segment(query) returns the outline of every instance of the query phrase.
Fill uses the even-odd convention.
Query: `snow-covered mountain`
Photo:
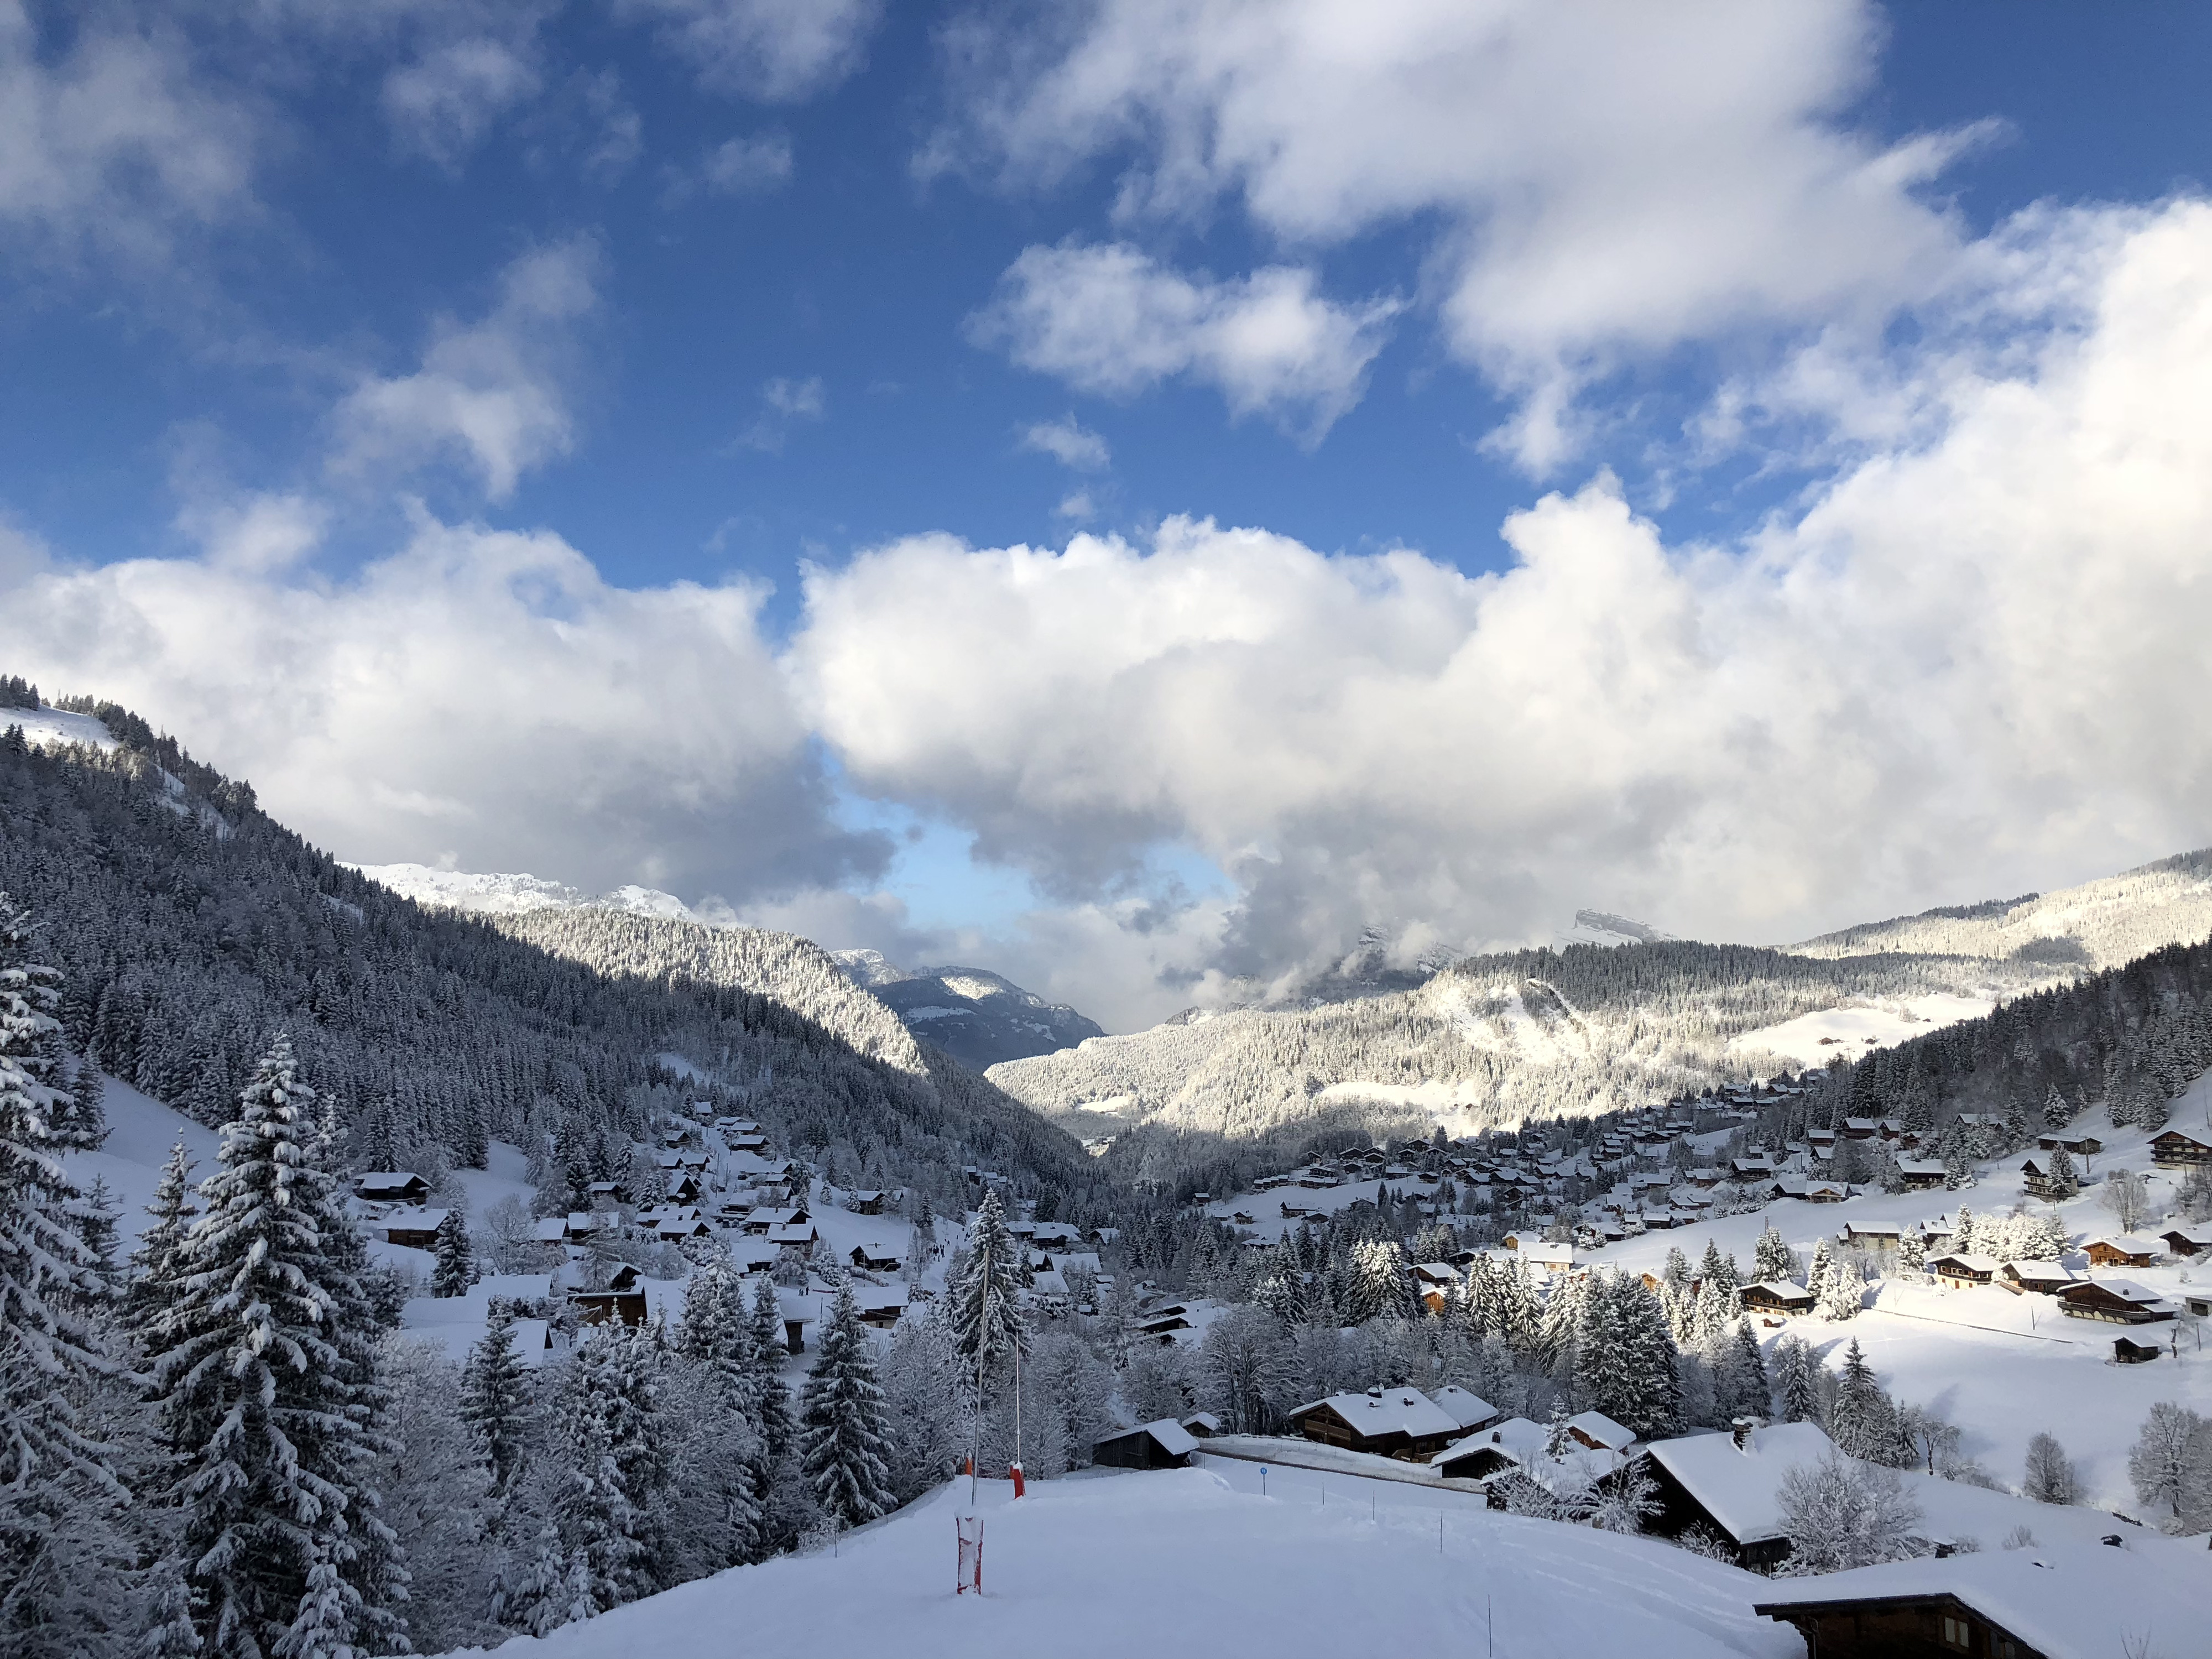
[[[1000,1062],[1049,1054],[1104,1035],[1103,1029],[1068,1005],[1053,1004],[994,973],[970,967],[943,966],[902,969],[872,950],[833,951],[832,956],[850,978],[887,1005],[915,1035],[979,1072]]]
[[[1455,1134],[1539,1115],[1598,1111],[1879,1048],[1987,1012],[1994,1003],[2212,932],[2212,852],[2186,854],[2060,893],[1942,910],[1842,931],[1785,951],[1681,942],[1626,917],[1582,910],[1563,947],[1393,967],[1379,935],[1371,933],[1336,968],[1293,996],[1086,1042],[1073,1049],[994,1066],[993,1081],[1088,1140],[1144,1129],[1143,1142],[1119,1149],[1155,1179],[1231,1148],[1292,1145],[1324,1128],[1417,1135],[1440,1123]]]
[[[404,862],[380,866],[353,866],[361,875],[419,903],[484,915],[515,915],[550,908],[604,908],[670,919],[705,922],[704,919],[671,893],[629,884],[600,895],[588,895],[574,887],[526,873],[470,873]]]

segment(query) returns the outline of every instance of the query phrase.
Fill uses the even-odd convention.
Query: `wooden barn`
[[[365,1202],[395,1203],[419,1206],[427,1203],[430,1189],[426,1179],[410,1171],[368,1171],[356,1176],[355,1195]]]
[[[1190,1454],[1197,1449],[1198,1441],[1174,1419],[1163,1419],[1102,1438],[1093,1444],[1093,1462],[1102,1467],[1135,1469],[1146,1469],[1188,1467]]]
[[[2059,1298],[2062,1310],[2070,1316],[2129,1325],[2142,1324],[2174,1319],[2175,1310],[2154,1291],[2127,1279],[2085,1280],[2070,1287]]]

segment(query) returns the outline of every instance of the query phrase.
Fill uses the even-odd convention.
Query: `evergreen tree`
[[[1781,1419],[1786,1422],[1817,1422],[1820,1420],[1820,1396],[1816,1369],[1818,1363],[1807,1345],[1796,1335],[1785,1335],[1776,1343],[1773,1354],[1773,1383],[1779,1398]]]
[[[1826,1238],[1823,1237],[1817,1241],[1807,1270],[1806,1288],[1817,1299],[1823,1295],[1832,1267],[1832,1260]]]
[[[890,1486],[888,1420],[866,1328],[861,1322],[849,1280],[841,1280],[827,1324],[820,1335],[818,1354],[801,1395],[800,1437],[801,1464],[817,1503],[836,1526],[855,1527],[888,1512],[895,1502]]]
[[[432,1280],[432,1293],[434,1297],[447,1298],[465,1296],[473,1279],[471,1250],[464,1211],[457,1206],[447,1210],[434,1235],[434,1265]]]
[[[1834,1263],[1825,1278],[1819,1304],[1820,1314],[1832,1321],[1843,1322],[1856,1318],[1862,1310],[1865,1283],[1855,1262],[1848,1259]]]
[[[1838,1389],[1828,1425],[1832,1439],[1847,1455],[1874,1461],[1887,1461],[1896,1438],[1893,1407],[1854,1337],[1848,1347],[1838,1381]]]
[[[980,1370],[987,1398],[994,1391],[1000,1367],[1010,1367],[1016,1352],[1026,1352],[1029,1333],[1016,1293],[1024,1285],[1018,1244],[1008,1230],[996,1192],[985,1191],[960,1273],[946,1287],[956,1342],[967,1369],[968,1386],[973,1389]]]
[[[1765,1417],[1771,1410],[1771,1383],[1757,1337],[1748,1318],[1740,1318],[1736,1324],[1729,1363],[1729,1375],[1736,1401],[1734,1412]]]
[[[1978,1252],[1981,1244],[1975,1237],[1976,1228],[1975,1219],[1967,1206],[1960,1204],[1958,1217],[1948,1243],[1948,1254],[1966,1255]]]
[[[1925,1269],[1926,1239],[1918,1223],[1909,1224],[1900,1233],[1898,1256],[1898,1266],[1900,1274],[1919,1274]]]
[[[379,1429],[382,1395],[362,1318],[366,1298],[352,1269],[363,1253],[306,1117],[316,1095],[299,1077],[289,1040],[280,1034],[260,1063],[222,1139],[221,1168],[201,1188],[208,1206],[186,1238],[167,1309],[155,1321],[152,1370],[167,1441],[179,1466],[168,1498],[180,1509],[182,1554],[204,1608],[202,1635],[216,1654],[307,1653],[342,1639],[374,1651],[404,1650],[404,1572],[362,1467],[387,1444]]]
[[[1761,1282],[1784,1282],[1793,1279],[1796,1270],[1794,1255],[1777,1227],[1771,1224],[1763,1230],[1757,1243],[1754,1258],[1754,1272]]]
[[[654,1566],[659,1542],[659,1516],[661,1495],[669,1472],[659,1419],[659,1361],[651,1332],[616,1324],[600,1327],[576,1352],[562,1415],[568,1430],[567,1479],[557,1513],[574,1588],[580,1588],[593,1610],[600,1613],[659,1589]]]
[[[2076,1195],[2079,1191],[2079,1183],[2069,1153],[2063,1146],[2053,1149],[2050,1155],[2045,1190],[2049,1200],[2053,1203],[2062,1202]]]
[[[773,1282],[764,1274],[758,1276],[750,1317],[750,1346],[745,1358],[750,1379],[750,1402],[756,1428],[763,1442],[767,1465],[771,1470],[783,1461],[791,1448],[793,1435],[788,1392],[781,1370],[788,1352],[781,1304]]]
[[[462,1377],[461,1415],[479,1437],[495,1494],[510,1490],[523,1458],[527,1424],[527,1377],[515,1345],[514,1303],[495,1297],[489,1307],[486,1335],[472,1346]]]
[[[30,960],[31,927],[26,914],[0,893],[0,1644],[28,1643],[28,1630],[62,1614],[50,1586],[58,1569],[56,1553],[85,1506],[117,1504],[124,1494],[103,1450],[79,1422],[79,1404],[115,1366],[88,1316],[88,1305],[106,1294],[94,1248],[82,1237],[86,1206],[60,1161],[72,1139],[55,1131],[71,1114],[70,1095],[61,1085],[56,971]]]
[[[2051,1131],[2062,1131],[2071,1121],[2072,1113],[2057,1085],[2054,1081],[2047,1087],[2043,1109],[2044,1125]]]
[[[1680,1425],[1682,1396],[1675,1350],[1657,1300],[1636,1277],[1617,1273],[1604,1276],[1590,1291],[1579,1338],[1580,1365],[1577,1379],[1587,1403],[1646,1439],[1674,1431]]]

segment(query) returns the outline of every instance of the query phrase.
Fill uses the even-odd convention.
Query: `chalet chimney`
[[[1731,1432],[1734,1443],[1740,1450],[1748,1450],[1755,1431],[1764,1425],[1762,1418],[1747,1415],[1733,1418],[1731,1425]]]
[[[1379,1386],[1368,1389],[1368,1402],[1370,1407],[1379,1407],[1382,1396],[1382,1391]]]

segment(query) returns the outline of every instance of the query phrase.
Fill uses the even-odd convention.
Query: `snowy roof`
[[[1631,1444],[1638,1438],[1632,1431],[1604,1414],[1593,1409],[1576,1414],[1568,1419],[1568,1427],[1606,1450],[1620,1451]]]
[[[565,1237],[566,1222],[563,1217],[551,1216],[540,1218],[536,1222],[534,1237],[538,1243],[558,1243]]]
[[[1710,1433],[1654,1442],[1647,1449],[1651,1457],[1686,1489],[1739,1545],[1784,1536],[1777,1492],[1784,1476],[1794,1468],[1816,1463],[1833,1449],[1832,1441],[1816,1424],[1799,1423],[1765,1426],[1753,1431],[1741,1448],[1729,1433]]]
[[[1336,1394],[1298,1407],[1293,1417],[1322,1407],[1332,1411],[1367,1438],[1400,1432],[1416,1438],[1458,1433],[1463,1426],[1454,1415],[1437,1405],[1419,1390],[1403,1386],[1366,1392]]]
[[[1175,1419],[1162,1419],[1104,1437],[1100,1443],[1140,1434],[1150,1436],[1164,1451],[1175,1455],[1186,1455],[1198,1449],[1199,1442]]]
[[[1972,1272],[1992,1275],[1996,1273],[2002,1264],[1994,1257],[1977,1253],[1948,1254],[1939,1257],[1929,1266],[1939,1268],[1946,1263],[1954,1264]]]
[[[1760,1595],[1754,1610],[1763,1613],[1850,1601],[1950,1595],[2050,1659],[2102,1659],[2128,1650],[2203,1654],[2206,1650],[2203,1631],[2212,1623],[2212,1583],[2201,1573],[2165,1565],[2143,1548],[2083,1544],[1918,1559],[1778,1583],[1777,1590]]]
[[[2163,1253],[2163,1241],[2138,1236],[2123,1235],[2119,1236],[2099,1236],[2084,1241],[2083,1249],[2100,1244],[2126,1254],[2154,1255]]]
[[[2131,1280],[2121,1279],[2095,1279],[2091,1281],[2097,1288],[2130,1303],[2141,1305],[2154,1304],[2165,1299],[2160,1293]]]
[[[1777,1299],[1785,1301],[1810,1299],[1810,1292],[1803,1286],[1790,1280],[1768,1280],[1757,1282],[1741,1287],[1740,1295],[1755,1291],[1765,1291]]]
[[[424,1180],[413,1171],[376,1170],[361,1172],[356,1176],[356,1187],[384,1187],[402,1186]]]
[[[1433,1391],[1430,1397],[1433,1403],[1453,1418],[1462,1429],[1469,1429],[1496,1419],[1499,1414],[1498,1409],[1480,1396],[1455,1384],[1449,1384]]]

